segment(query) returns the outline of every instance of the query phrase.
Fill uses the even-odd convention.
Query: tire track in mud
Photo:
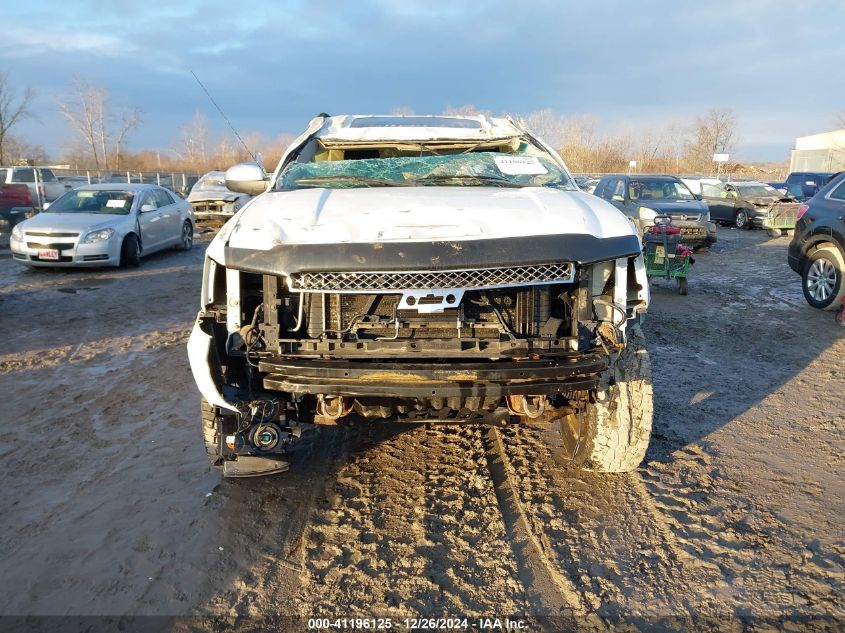
[[[344,615],[362,614],[399,619],[410,617],[466,617],[479,614],[517,615],[526,613],[525,591],[519,579],[518,566],[510,552],[507,531],[496,508],[496,495],[488,475],[486,458],[479,429],[452,427],[413,427],[374,423],[363,428],[356,444],[351,448],[348,462],[342,467],[309,528],[304,546],[308,579],[301,589],[300,600],[309,617],[336,616],[340,604]]]
[[[553,573],[571,604],[580,606],[581,612],[594,615],[609,623],[632,617],[649,618],[671,615],[689,618],[716,615],[709,607],[711,600],[705,588],[712,587],[717,575],[700,565],[678,545],[666,518],[652,500],[638,473],[617,475],[565,470],[555,459],[540,430],[521,426],[498,433],[501,454],[506,456],[511,483],[507,485],[513,492],[528,530],[534,535],[536,554]]]
[[[206,592],[212,596],[204,610],[234,618],[281,618],[306,611],[298,599],[303,579],[306,575],[306,539],[321,499],[325,497],[334,480],[336,466],[346,461],[350,445],[355,441],[357,429],[318,427],[297,441],[289,457],[291,470],[278,477],[221,480],[214,502],[216,507],[231,517],[225,550],[234,552],[211,577]],[[225,621],[220,628],[224,631],[231,622]]]
[[[575,628],[575,617],[585,616],[588,612],[576,587],[558,568],[548,554],[550,545],[542,534],[537,534],[531,526],[513,481],[513,468],[504,449],[498,430],[492,426],[485,430],[483,438],[489,471],[496,493],[499,509],[510,538],[510,546],[519,565],[520,576],[529,597],[534,603],[538,615],[568,618],[567,629]]]

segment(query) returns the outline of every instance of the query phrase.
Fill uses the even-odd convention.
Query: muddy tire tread
[[[610,397],[616,400],[615,411],[610,405],[612,400],[597,402],[588,408],[586,429],[582,429],[582,446],[577,460],[582,468],[599,472],[618,473],[634,471],[644,459],[650,440],[653,418],[653,396],[651,364],[641,329],[637,323],[628,327],[628,346],[615,366],[616,376],[615,395]]]
[[[218,470],[222,470],[221,458],[218,451],[219,441],[219,425],[217,419],[217,411],[215,407],[209,403],[202,397],[200,407],[203,438],[207,456],[212,466]]]

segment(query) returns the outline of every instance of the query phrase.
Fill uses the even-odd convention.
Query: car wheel
[[[121,249],[121,265],[128,267],[138,267],[140,264],[140,245],[138,241],[137,236],[133,234],[129,234],[124,239]]]
[[[642,331],[639,325],[629,325],[626,347],[612,369],[607,371],[615,375],[615,383],[609,384],[597,393],[580,415],[571,414],[560,420],[560,432],[565,451],[570,455],[570,464],[588,470],[603,472],[628,472],[637,468],[645,456],[649,444],[653,415],[653,394],[651,366]]]
[[[186,251],[192,249],[193,239],[193,227],[189,221],[185,221],[182,228],[182,233],[179,248],[179,250]]]
[[[802,276],[802,287],[805,298],[810,305],[818,309],[835,310],[843,304],[842,289],[843,270],[845,270],[845,262],[836,247],[828,246],[819,249],[812,253],[809,257]]]
[[[747,211],[740,209],[742,210],[737,211],[735,218],[735,224],[736,228],[743,229],[748,228],[748,216]]]
[[[781,230],[779,229],[769,229],[767,232],[770,237],[776,238],[781,236]]]

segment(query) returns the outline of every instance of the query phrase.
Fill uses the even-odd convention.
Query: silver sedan
[[[162,187],[144,184],[102,184],[85,186],[64,194],[41,213],[15,226],[9,241],[14,261],[30,266],[139,266],[141,256],[172,247],[187,250],[192,247],[195,218],[190,204]]]

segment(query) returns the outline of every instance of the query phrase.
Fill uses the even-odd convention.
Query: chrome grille
[[[574,278],[574,265],[568,262],[525,266],[465,270],[388,272],[304,272],[291,275],[291,289],[295,291],[318,292],[359,292],[462,288],[475,289],[572,282]]]

